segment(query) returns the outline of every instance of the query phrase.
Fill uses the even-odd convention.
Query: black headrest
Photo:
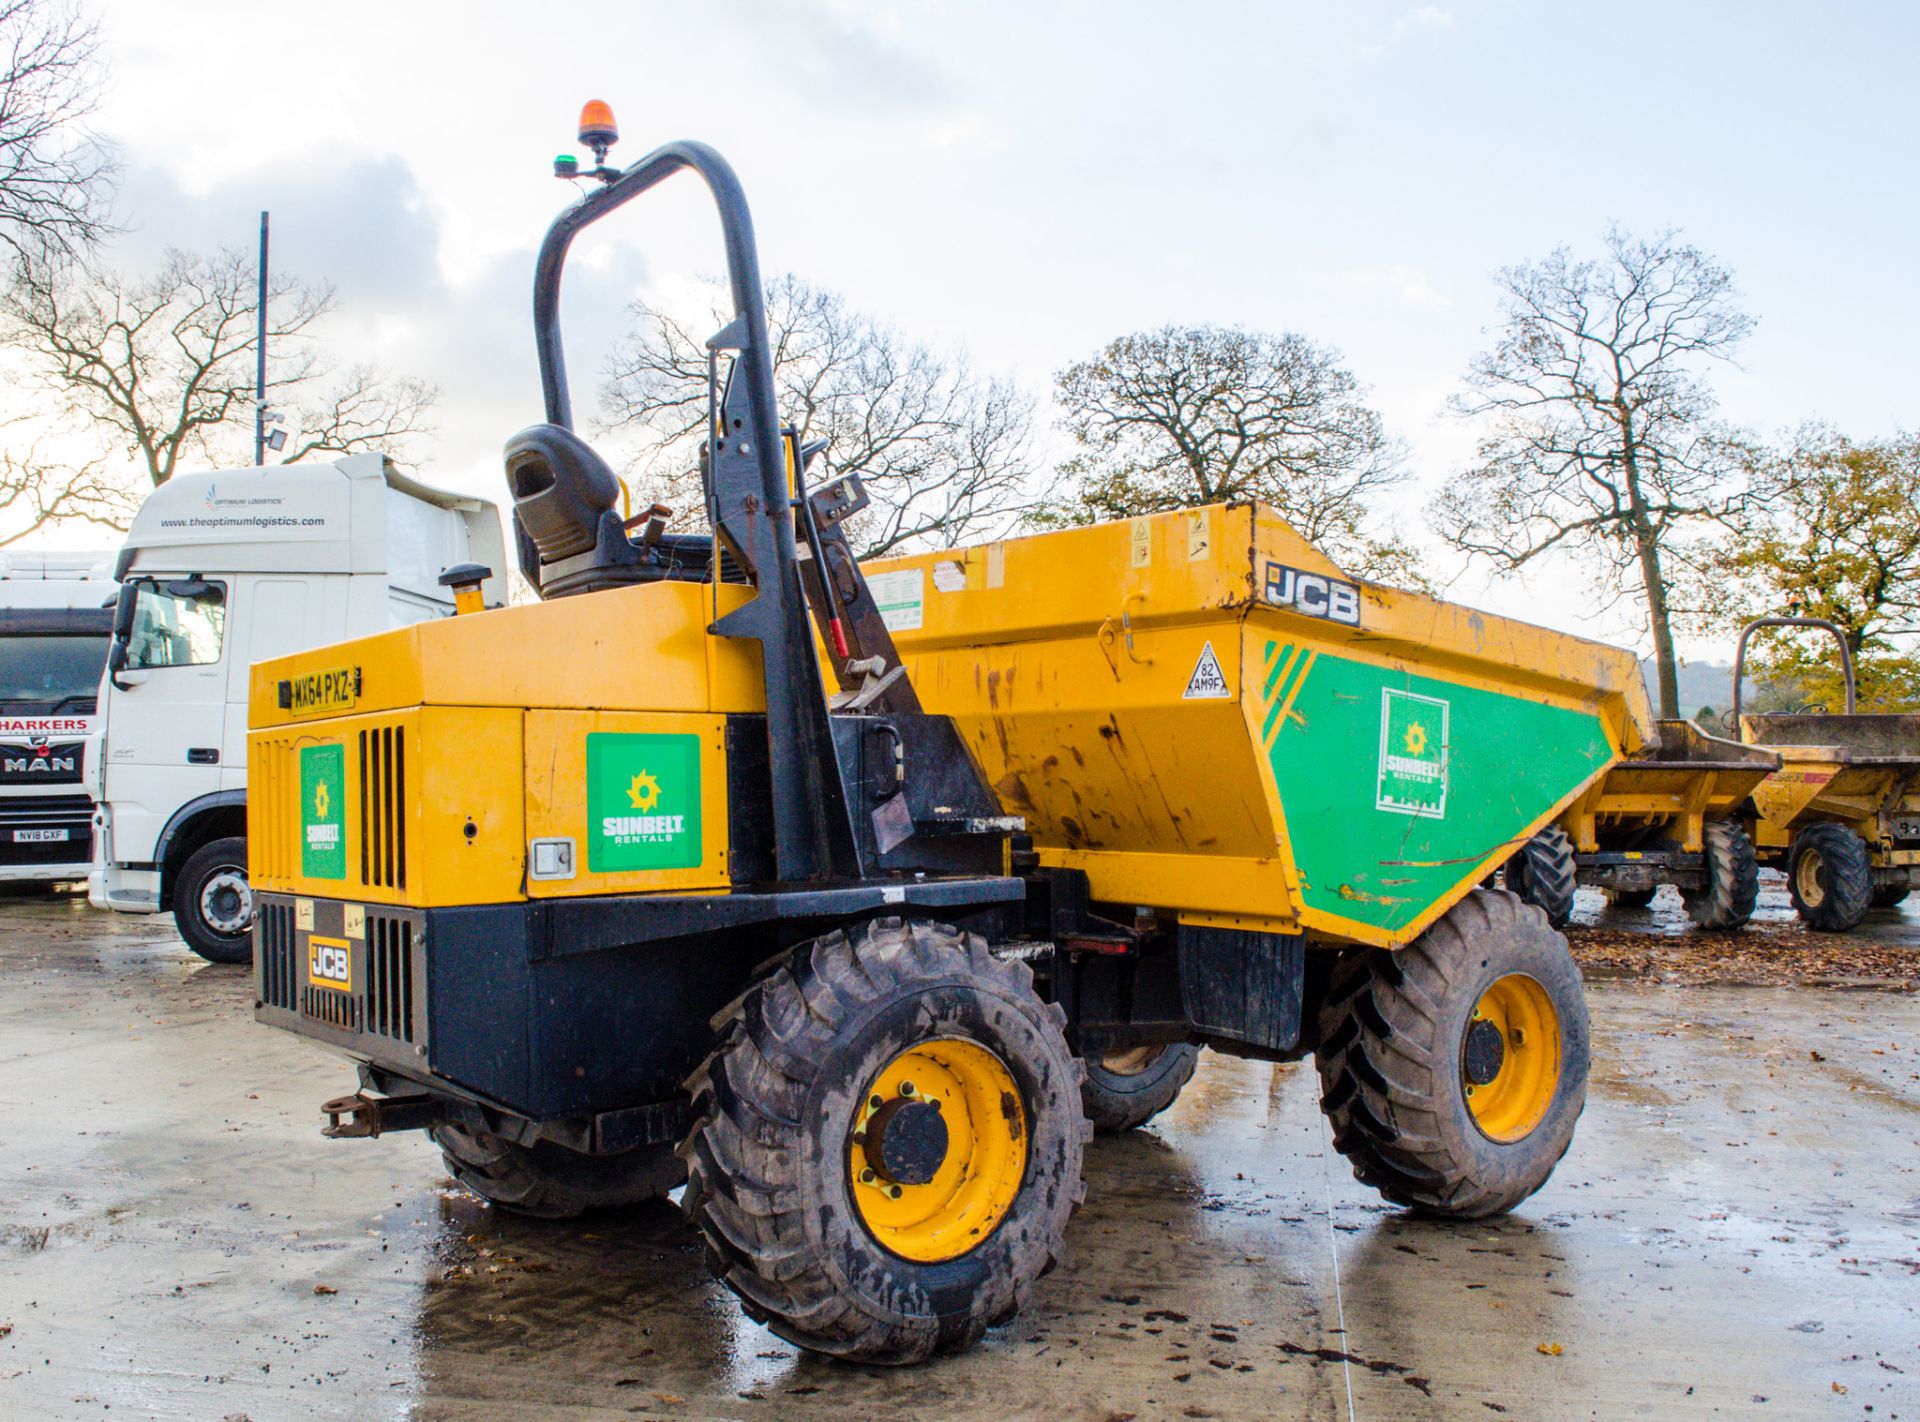
[[[619,503],[620,483],[608,464],[581,438],[566,428],[542,423],[523,430],[507,441],[504,453],[507,481],[521,525],[533,540],[544,563],[594,549],[600,517]]]

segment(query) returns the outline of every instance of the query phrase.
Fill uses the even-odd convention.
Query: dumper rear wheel
[[[1037,997],[1027,965],[993,958],[984,940],[946,925],[888,919],[838,931],[802,946],[715,1019],[722,1043],[689,1082],[698,1123],[681,1149],[690,1169],[683,1207],[709,1246],[709,1261],[752,1317],[799,1346],[849,1359],[903,1364],[970,1345],[1025,1304],[1032,1286],[1060,1258],[1066,1221],[1082,1195],[1081,1164],[1089,1129],[1080,1104],[1082,1069],[1065,1042],[1063,1012]]]
[[[1086,1079],[1081,1092],[1085,1111],[1097,1134],[1117,1134],[1136,1128],[1170,1107],[1195,1071],[1200,1047],[1194,1044],[1172,1043],[1130,1049],[1085,1060]]]
[[[1798,914],[1810,929],[1826,932],[1848,932],[1860,923],[1872,906],[1873,881],[1870,857],[1866,843],[1846,825],[1821,821],[1803,828],[1793,839],[1788,855],[1787,874],[1790,896]]]
[[[1872,899],[1872,908],[1893,908],[1904,902],[1911,891],[1905,884],[1875,888]]]
[[[1564,928],[1571,918],[1577,884],[1574,848],[1570,837],[1558,825],[1550,825],[1537,833],[1507,862],[1503,876],[1505,889],[1541,908],[1554,928]]]
[[[589,1156],[543,1140],[528,1147],[460,1123],[435,1126],[430,1132],[452,1177],[472,1192],[511,1213],[551,1219],[571,1218],[592,1210],[636,1205],[666,1194],[685,1180],[685,1167],[671,1145],[644,1146],[614,1155]]]
[[[1568,1148],[1584,1102],[1589,1062],[1588,1018],[1579,973],[1563,939],[1537,909],[1502,891],[1474,891],[1410,946],[1353,955],[1336,970],[1321,1016],[1317,1058],[1335,1147],[1350,1160],[1357,1177],[1397,1204],[1445,1217],[1478,1218],[1505,1212],[1541,1188]]]
[[[1703,834],[1708,884],[1701,890],[1683,889],[1680,897],[1695,926],[1711,930],[1736,929],[1746,924],[1755,912],[1758,892],[1758,869],[1754,845],[1744,828],[1732,819],[1708,823]]]

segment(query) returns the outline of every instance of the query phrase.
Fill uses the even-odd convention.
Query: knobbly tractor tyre
[[[1871,909],[1874,889],[1870,856],[1866,843],[1847,826],[1832,822],[1819,822],[1807,826],[1794,837],[1789,849],[1787,873],[1789,891],[1795,910],[1808,928],[1823,932],[1847,932],[1859,924]]]
[[[1542,909],[1553,928],[1564,928],[1571,919],[1577,885],[1574,848],[1569,836],[1558,825],[1549,825],[1531,837],[1507,863],[1502,876],[1504,888]]]
[[[1137,1128],[1172,1105],[1196,1069],[1200,1047],[1194,1044],[1176,1043],[1137,1047],[1083,1060],[1086,1074],[1082,1089],[1083,1108],[1096,1133],[1104,1135],[1118,1134]]]
[[[1883,909],[1896,907],[1905,901],[1911,891],[1909,887],[1902,885],[1878,887],[1874,890],[1871,902],[1872,908]]]
[[[1704,889],[1683,889],[1680,894],[1688,915],[1697,927],[1708,930],[1729,930],[1741,928],[1751,919],[1757,904],[1759,881],[1755,847],[1745,829],[1733,820],[1709,822],[1704,829],[1704,856],[1708,881]]]
[[[440,1148],[448,1171],[458,1183],[495,1206],[512,1213],[544,1219],[567,1219],[595,1210],[632,1206],[663,1196],[685,1181],[685,1166],[671,1145],[643,1146],[611,1156],[587,1156],[545,1140],[526,1146],[463,1124],[443,1124],[432,1128],[429,1135]]]
[[[1540,910],[1507,891],[1474,891],[1404,950],[1353,952],[1336,968],[1320,1015],[1318,1065],[1335,1147],[1349,1159],[1357,1178],[1396,1204],[1436,1216],[1477,1219],[1508,1211],[1543,1186],[1569,1146],[1584,1103],[1589,1064],[1589,1027],[1581,980],[1563,936],[1549,926]]]
[[[251,963],[254,904],[247,876],[247,843],[244,836],[232,836],[210,842],[189,856],[175,877],[170,904],[179,933],[192,951],[211,962],[225,964]]]
[[[1650,906],[1658,892],[1657,888],[1628,889],[1608,888],[1603,891],[1606,902],[1611,909],[1644,910]]]
[[[942,924],[885,919],[829,934],[800,947],[714,1019],[721,1045],[689,1081],[697,1123],[681,1149],[690,1171],[682,1206],[709,1246],[709,1262],[754,1319],[797,1346],[851,1360],[900,1365],[966,1347],[1026,1304],[1032,1286],[1061,1257],[1065,1224],[1083,1193],[1080,1167],[1090,1129],[1081,1109],[1081,1067],[1063,1038],[1064,1013],[1037,998],[1025,963],[996,961],[984,940]]]

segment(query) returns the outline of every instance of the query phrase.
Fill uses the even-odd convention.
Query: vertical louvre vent
[[[283,904],[262,905],[258,922],[258,952],[261,1000],[266,1005],[291,1011],[296,1007],[296,978],[294,921],[292,906]]]
[[[346,1031],[359,1031],[361,999],[345,993],[308,986],[301,989],[301,1012],[306,1018]]]
[[[368,886],[404,890],[406,886],[405,808],[406,800],[405,727],[386,726],[361,730],[358,735],[360,803],[360,880]]]
[[[415,976],[413,923],[371,913],[367,915],[366,961],[364,985],[364,1031],[409,1043],[416,1041],[414,1017]]]

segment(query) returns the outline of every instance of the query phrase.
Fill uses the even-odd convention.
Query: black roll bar
[[[760,641],[769,745],[776,867],[781,881],[857,878],[863,872],[845,798],[834,738],[799,575],[795,528],[766,322],[765,299],[749,207],[737,176],[720,153],[702,142],[676,141],[657,148],[553,219],[538,251],[534,287],[535,337],[547,422],[573,429],[559,317],[561,282],[567,252],[579,232],[684,169],[700,176],[714,201],[723,233],[734,319],[709,342],[709,350],[735,353],[725,421],[710,429],[705,481],[715,535],[731,547],[754,586],[755,598],[714,623],[713,634]]]
[[[1832,635],[1839,646],[1845,685],[1845,712],[1849,715],[1856,714],[1856,680],[1851,651],[1844,630],[1837,624],[1827,619],[1776,616],[1757,619],[1743,629],[1738,639],[1734,669],[1733,704],[1732,712],[1734,729],[1737,733],[1742,706],[1742,688],[1745,658],[1749,639],[1758,630],[1783,627],[1823,629]]]

